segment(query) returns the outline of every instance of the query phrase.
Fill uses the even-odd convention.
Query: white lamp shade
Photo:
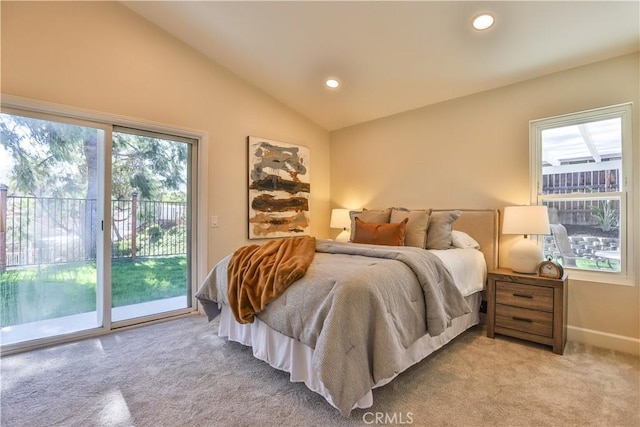
[[[351,225],[350,217],[349,213],[349,209],[332,209],[330,224],[330,228],[350,229]]]
[[[349,240],[350,234],[349,230],[351,226],[351,222],[349,213],[349,209],[332,209],[330,224],[330,228],[339,228],[343,231],[337,236],[335,240],[345,242]]]
[[[502,232],[504,234],[539,235],[550,235],[550,230],[547,206],[511,206],[505,208],[504,213]]]

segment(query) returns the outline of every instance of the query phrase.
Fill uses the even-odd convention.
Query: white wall
[[[348,208],[402,206],[410,208],[496,208],[529,203],[529,121],[536,119],[626,102],[634,102],[633,183],[636,193],[634,221],[638,222],[640,151],[638,142],[640,99],[640,55],[633,54],[438,104],[339,130],[331,133],[331,206]],[[640,354],[640,293],[636,274],[634,287],[570,280],[568,322],[571,327],[569,337]],[[501,266],[507,266],[505,254],[514,240],[505,237],[501,244]],[[638,235],[634,239],[636,259],[638,254]]]

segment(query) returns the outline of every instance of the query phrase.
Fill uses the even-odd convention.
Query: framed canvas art
[[[310,211],[309,207],[310,193],[310,148],[258,137],[248,136],[248,142],[249,224],[249,239],[286,237],[300,235],[308,235],[310,231]]]

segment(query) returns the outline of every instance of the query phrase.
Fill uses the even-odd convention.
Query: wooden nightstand
[[[509,269],[499,269],[488,273],[487,300],[487,336],[493,339],[495,334],[501,334],[552,346],[554,353],[563,354],[566,341],[567,297],[567,273],[561,279],[553,279],[540,277],[535,274],[523,274],[514,272]]]

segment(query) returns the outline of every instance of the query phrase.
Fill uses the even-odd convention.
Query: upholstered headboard
[[[498,249],[499,227],[499,210],[494,210],[455,209],[463,213],[453,224],[453,229],[465,232],[471,236],[479,243],[487,264],[488,270],[495,270],[498,266]],[[444,209],[434,209],[434,211],[446,210]]]

